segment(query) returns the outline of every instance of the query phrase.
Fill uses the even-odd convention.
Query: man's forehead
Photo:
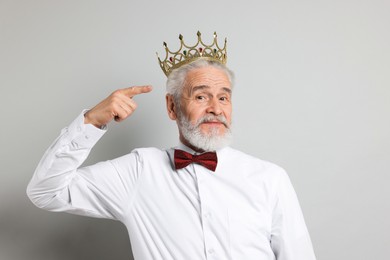
[[[210,67],[203,67],[190,70],[187,74],[185,78],[185,86],[188,90],[209,89],[216,88],[220,88],[231,89],[231,85],[230,78],[224,70],[217,68],[208,66]]]
[[[224,92],[231,93],[232,91],[230,85],[224,86],[224,85],[213,87],[209,85],[194,85],[189,87],[189,91],[193,92],[200,91],[209,90],[209,91],[213,89]]]

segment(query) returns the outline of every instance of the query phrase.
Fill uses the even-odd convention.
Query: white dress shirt
[[[166,260],[214,259],[245,260],[313,260],[315,257],[310,239],[295,192],[285,171],[276,165],[253,157],[228,147],[217,151],[218,161],[217,170],[213,172],[197,164],[193,164],[176,171],[173,165],[173,149],[161,150],[154,148],[137,149],[126,155],[113,160],[102,162],[86,167],[79,168],[94,145],[106,131],[84,124],[83,113],[66,128],[46,152],[39,164],[27,189],[28,196],[36,206],[52,211],[62,211],[87,216],[119,220],[127,227],[135,260],[161,259]],[[196,153],[181,143],[178,148],[191,153]]]

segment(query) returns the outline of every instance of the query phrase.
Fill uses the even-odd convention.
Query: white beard
[[[219,149],[223,148],[229,145],[232,138],[232,134],[229,126],[225,117],[221,115],[219,116],[214,116],[210,115],[200,118],[193,126],[187,118],[180,113],[178,116],[179,121],[179,126],[181,133],[185,140],[189,142],[193,146],[206,152],[209,151],[215,151]],[[224,134],[219,134],[218,128],[213,128],[211,132],[206,134],[201,132],[200,125],[204,122],[211,121],[213,120],[217,120],[221,122],[225,125],[226,129]]]

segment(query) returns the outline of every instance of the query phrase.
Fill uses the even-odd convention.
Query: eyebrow
[[[191,89],[190,93],[192,94],[194,92],[199,90],[210,89],[210,86],[206,85],[198,85],[200,86],[196,86]],[[223,87],[222,89],[224,89],[222,90],[230,94],[232,93],[232,90],[231,89],[227,87]]]

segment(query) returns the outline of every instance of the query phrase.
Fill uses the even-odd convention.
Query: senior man
[[[159,64],[168,77],[166,103],[169,117],[177,122],[180,142],[177,147],[164,150],[153,148],[141,148],[119,158],[86,167],[80,167],[94,145],[106,131],[106,126],[113,120],[122,121],[131,115],[136,108],[133,96],[152,91],[151,86],[137,86],[116,91],[89,111],[83,111],[60,135],[41,160],[28,187],[27,193],[34,204],[41,208],[53,211],[61,211],[88,216],[119,220],[127,227],[135,260],[162,259],[183,259],[278,260],[311,260],[315,258],[310,239],[295,192],[285,171],[272,163],[258,159],[229,147],[232,105],[231,100],[233,75],[226,65],[226,40],[223,48],[218,47],[216,33],[213,45],[204,45],[198,32],[198,43],[193,46],[186,46],[181,35],[181,49],[177,52],[171,52],[166,45],[167,57]]]

